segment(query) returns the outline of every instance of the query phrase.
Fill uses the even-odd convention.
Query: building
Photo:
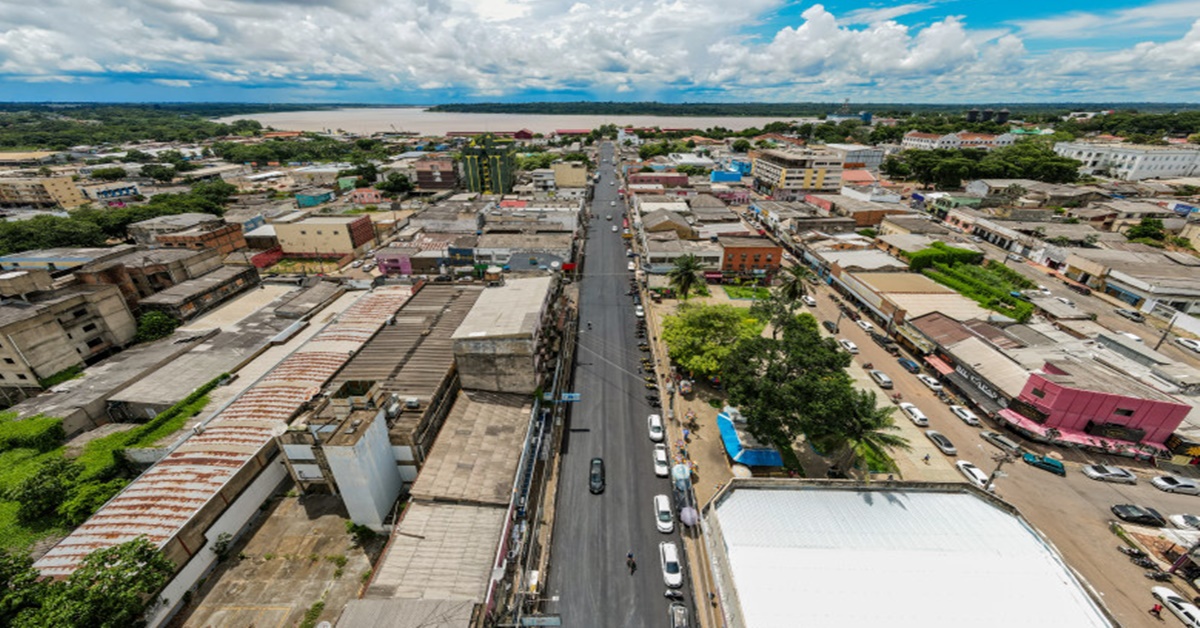
[[[355,188],[348,194],[348,198],[351,203],[362,205],[379,205],[385,202],[383,194],[380,190],[373,188],[367,187],[365,188]]]
[[[281,222],[274,225],[276,236],[284,254],[303,257],[339,257],[364,251],[375,244],[374,230],[370,217],[364,215],[352,216],[324,216],[310,217],[294,222]]]
[[[690,223],[679,214],[668,210],[656,210],[641,216],[641,230],[647,234],[667,231],[674,232],[678,238],[685,240],[696,239],[697,233]]]
[[[414,165],[416,177],[416,185],[419,190],[451,190],[458,186],[458,174],[451,159],[445,158],[428,158],[417,161]]]
[[[186,172],[181,175],[187,180],[194,181],[217,180],[224,180],[237,178],[249,171],[246,165],[240,164],[219,164],[202,167],[196,170]]]
[[[119,257],[138,249],[131,245],[119,245],[114,247],[74,248],[65,247],[25,251],[0,257],[0,270],[17,270],[36,269],[45,270],[53,274],[59,274],[91,263],[95,263]]]
[[[476,263],[510,267],[513,270],[557,269],[574,260],[575,237],[570,233],[485,233],[478,237],[474,250]]]
[[[768,281],[779,269],[782,262],[782,247],[766,237],[718,236],[718,242],[722,248],[722,262],[721,271],[727,276],[750,277],[765,277]]]
[[[86,198],[92,201],[109,203],[133,198],[141,194],[140,188],[136,182],[114,182],[81,187],[81,191]]]
[[[936,311],[956,320],[987,319],[991,313],[973,301],[921,274],[905,272],[841,272],[833,277],[832,284],[841,294],[862,305],[875,321],[886,325],[897,324]]]
[[[5,151],[0,153],[0,167],[27,166],[37,166],[44,165],[58,161],[64,157],[66,153],[55,151],[29,151],[23,152]]]
[[[919,214],[895,214],[883,217],[879,225],[878,230],[880,235],[899,234],[911,234],[944,235],[949,234],[950,230],[926,216]]]
[[[127,228],[127,233],[137,244],[147,246],[154,246],[158,244],[158,236],[195,229],[208,230],[215,230],[227,226],[221,217],[213,214],[203,213],[185,213],[158,217],[130,224]]]
[[[326,188],[309,188],[295,193],[295,197],[298,207],[303,208],[316,206],[324,203],[331,202],[334,198],[334,191]]]
[[[452,337],[454,354],[463,388],[493,392],[530,394],[540,386],[550,363],[543,346],[547,314],[557,291],[553,276],[507,279],[503,286],[486,289]]]
[[[555,171],[549,168],[544,169],[536,169],[529,172],[533,191],[538,192],[546,192],[556,190]]]
[[[628,175],[626,179],[630,186],[642,184],[649,184],[660,185],[665,188],[687,187],[689,184],[689,178],[686,174],[674,172],[635,172]]]
[[[87,204],[88,200],[70,177],[39,177],[35,178],[0,178],[0,208],[58,208],[71,209]]]
[[[465,188],[473,192],[488,194],[507,194],[512,192],[516,179],[516,143],[510,139],[499,139],[489,134],[485,134],[470,141],[462,150],[462,164]]]
[[[853,169],[864,169],[877,172],[885,156],[885,150],[881,148],[855,144],[827,144],[824,148],[841,154],[843,158],[843,167],[848,170]]]
[[[1016,141],[1016,136],[1009,133],[997,135],[962,131],[943,135],[913,131],[909,131],[904,136],[901,142],[901,149],[906,150],[910,149],[921,150],[972,148],[989,149],[1010,146]]]
[[[216,307],[230,298],[259,284],[259,276],[255,266],[222,266],[202,276],[182,282],[140,300],[139,306],[144,311],[161,311],[179,321],[187,321]]]
[[[247,247],[240,225],[225,223],[217,227],[198,227],[172,233],[163,233],[155,236],[156,242],[166,248],[183,248],[195,250],[213,249],[224,255]]]
[[[1089,203],[1103,199],[1106,195],[1103,191],[1096,187],[1051,184],[1033,180],[1019,179],[981,179],[968,182],[965,189],[968,194],[982,198],[981,207],[992,207],[1004,205],[1014,205],[1024,207],[1083,207]]]
[[[0,277],[0,339],[0,392],[10,404],[42,389],[41,381],[70,368],[92,363],[129,344],[136,334],[136,323],[120,292],[114,285],[79,285],[53,290],[50,274],[43,270],[4,271]],[[71,425],[70,432],[80,428]]]
[[[551,164],[551,169],[553,170],[556,187],[561,188],[585,188],[588,183],[588,169],[585,163],[574,161],[558,161]]]
[[[885,204],[862,200],[841,194],[809,194],[804,197],[804,201],[835,215],[852,218],[859,228],[876,227],[887,216],[899,214],[910,214],[911,210],[902,206],[893,204]]]
[[[723,251],[720,245],[707,240],[699,241],[680,240],[673,231],[660,234],[646,234],[643,245],[644,252],[641,262],[641,268],[651,274],[666,274],[675,266],[677,259],[690,255],[695,257],[706,277],[716,280],[721,278]]]
[[[1081,161],[1080,171],[1084,173],[1105,175],[1124,180],[1133,181],[1155,178],[1190,177],[1200,175],[1200,147],[1175,145],[1161,146],[1114,143],[1060,142],[1055,144],[1054,151],[1061,156]]]
[[[807,194],[817,192],[836,192],[841,189],[842,155],[832,151],[797,150],[789,151],[771,149],[752,154],[752,174],[755,191],[770,196],[772,200],[783,201],[802,200]]]
[[[1063,274],[1073,280],[1109,294],[1143,312],[1157,314],[1169,318],[1176,311],[1194,315],[1200,314],[1200,260],[1188,254],[1162,251],[1141,245],[1137,250],[1072,249],[1065,262]]]
[[[186,281],[200,277],[220,267],[223,255],[214,249],[195,250],[159,248],[150,250],[134,249],[122,255],[92,262],[74,270],[72,274],[81,283],[90,285],[105,284],[117,286],[131,311],[136,311],[141,300]]]

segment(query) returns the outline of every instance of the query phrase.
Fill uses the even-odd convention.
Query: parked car
[[[659,477],[667,477],[669,474],[669,459],[665,445],[659,444],[654,446],[653,457],[655,475]]]
[[[918,374],[917,378],[932,391],[937,392],[941,392],[943,388],[936,378],[925,374]]]
[[[642,307],[640,304],[635,306],[635,316],[638,318],[644,318],[645,314],[643,306]]]
[[[802,295],[802,300],[807,306],[814,307],[817,305],[816,299],[809,295]]]
[[[1052,296],[1051,292],[1046,286],[1042,285],[1037,285],[1037,291],[1044,296]]]
[[[988,483],[989,476],[969,461],[960,460],[956,462],[956,468],[962,473],[969,483],[981,489],[988,490],[993,490],[993,486]]]
[[[589,481],[589,489],[592,494],[599,494],[605,491],[605,471],[603,459],[598,457],[592,459],[590,464]]]
[[[1200,608],[1191,603],[1168,587],[1156,586],[1151,589],[1152,596],[1160,602],[1188,628],[1200,628]]]
[[[1166,520],[1153,508],[1140,506],[1129,504],[1117,504],[1110,508],[1111,512],[1121,520],[1146,526],[1155,527],[1166,527]]]
[[[1152,485],[1160,490],[1171,493],[1178,493],[1194,495],[1200,494],[1200,486],[1192,481],[1168,475],[1154,477],[1151,481]]]
[[[650,414],[647,419],[649,438],[655,442],[662,442],[664,438],[664,428],[661,415],[656,414]]]
[[[1120,308],[1113,310],[1116,314],[1135,322],[1144,322],[1145,318],[1142,314],[1136,311],[1122,308]]]
[[[362,260],[356,260],[351,263],[351,267],[354,268],[359,268],[364,265],[364,261]]]
[[[691,625],[689,612],[687,606],[680,602],[674,602],[669,605],[668,612],[669,624],[670,628],[689,628]]]
[[[1200,530],[1200,517],[1189,514],[1177,514],[1168,516],[1168,519],[1172,524],[1181,529],[1196,530]]]
[[[1011,439],[1001,434],[990,431],[984,431],[979,434],[986,441],[1006,452],[1015,455],[1020,455],[1021,449],[1020,445]]]
[[[1064,297],[1060,297],[1056,296],[1054,299],[1072,308],[1076,306],[1071,300]]]
[[[914,424],[920,427],[928,427],[928,419],[921,410],[911,403],[904,402],[899,404],[900,409],[907,415]]]
[[[663,576],[665,585],[669,588],[678,588],[682,586],[683,581],[682,572],[682,568],[677,547],[673,542],[663,542],[659,544],[659,550]]]
[[[898,364],[907,371],[911,373],[919,373],[921,368],[917,363],[910,359],[905,358],[898,359]]]
[[[925,430],[926,437],[930,439],[939,450],[946,455],[953,456],[957,455],[957,449],[947,437],[934,430]]]
[[[822,325],[826,330],[832,334],[835,334],[839,332],[839,328],[835,324],[833,321],[822,321]]]
[[[605,215],[607,216],[605,217],[607,221],[611,221],[612,220],[612,216],[610,213],[609,215]]]
[[[962,406],[957,405],[953,405],[948,408],[953,414],[959,418],[965,423],[972,426],[977,426],[981,425],[979,418],[970,410]]]
[[[653,500],[655,515],[656,527],[659,532],[668,534],[674,531],[674,522],[670,502],[670,498],[664,494],[654,496]]]
[[[893,389],[893,381],[886,374],[879,370],[874,369],[869,371],[870,376],[882,389]]]
[[[857,345],[851,341],[847,339],[839,339],[838,342],[842,347],[844,349],[851,354],[855,354],[859,353]]]
[[[1083,475],[1095,480],[1108,482],[1121,483],[1133,485],[1137,483],[1136,475],[1126,469],[1118,467],[1103,465],[1089,465],[1082,468]]]
[[[613,225],[611,228],[611,230],[613,233],[617,233],[618,231],[618,227],[617,225]]]
[[[1188,338],[1176,337],[1173,342],[1194,352],[1200,353],[1200,341]]]
[[[874,325],[868,321],[864,319],[859,319],[856,323],[859,327],[868,332],[872,332],[874,329]]]
[[[611,201],[610,202],[610,206],[615,207],[616,205],[616,204],[615,200]]]
[[[1008,253],[1006,257],[1009,260],[1020,262],[1024,261],[1024,257],[1018,254],[1012,253]]]
[[[1043,456],[1039,456],[1032,453],[1025,453],[1023,457],[1024,462],[1034,467],[1045,470],[1060,476],[1065,476],[1066,472],[1064,465],[1059,461],[1055,459]]]
[[[1078,293],[1086,296],[1091,294],[1091,289],[1086,286],[1065,281],[1067,288]]]

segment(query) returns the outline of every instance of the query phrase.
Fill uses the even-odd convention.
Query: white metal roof
[[[1015,623],[1036,619],[1037,625],[1060,628],[1112,626],[1059,557],[1026,522],[970,492],[953,488],[897,491],[808,486],[785,489],[734,488],[715,509],[728,566],[721,580],[731,579],[740,601],[742,625],[759,628],[886,626],[1009,628]]]

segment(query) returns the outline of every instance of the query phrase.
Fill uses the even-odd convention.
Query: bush
[[[40,466],[34,474],[8,490],[7,498],[20,504],[16,515],[22,523],[29,524],[43,521],[54,515],[59,504],[63,502],[78,476],[78,469],[75,464],[62,457],[48,461]]]
[[[83,374],[83,368],[79,365],[75,365],[61,371],[44,379],[39,380],[39,385],[43,388],[50,388],[60,383],[81,377]]]
[[[153,310],[144,314],[139,318],[137,332],[135,338],[135,342],[147,342],[157,340],[171,335],[181,322],[164,313]]]
[[[14,412],[0,414],[0,451],[22,448],[34,449],[39,452],[46,452],[58,447],[65,436],[61,418],[39,416],[21,420],[17,419]]]
[[[933,241],[929,248],[914,252],[909,255],[910,271],[919,272],[936,264],[977,264],[984,258],[981,252],[951,247],[940,241]]]

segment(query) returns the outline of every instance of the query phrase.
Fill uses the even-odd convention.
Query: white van
[[[630,261],[627,266],[627,269],[632,272],[636,270],[636,264],[632,261]]]

